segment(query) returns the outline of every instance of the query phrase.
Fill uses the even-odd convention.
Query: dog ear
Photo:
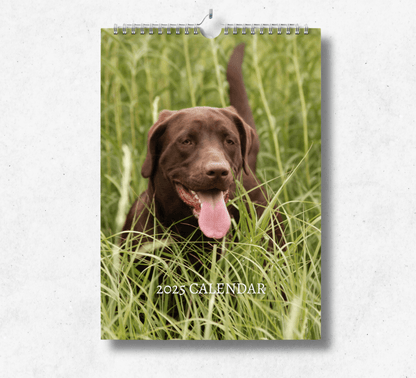
[[[148,133],[147,146],[147,152],[145,160],[142,167],[141,173],[144,178],[148,178],[152,175],[157,157],[158,153],[157,149],[158,141],[165,131],[171,117],[176,113],[175,111],[163,110],[159,115],[157,122],[151,127]]]
[[[248,157],[253,147],[257,136],[255,130],[251,126],[246,123],[233,106],[232,106],[222,109],[228,118],[231,118],[235,124],[239,132],[240,136],[241,151],[243,160],[243,164],[242,166],[246,174],[249,174],[250,170],[249,164]]]

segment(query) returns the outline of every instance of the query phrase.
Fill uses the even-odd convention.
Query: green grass
[[[236,340],[265,339],[320,339],[321,335],[321,191],[320,128],[321,117],[320,74],[320,30],[311,30],[309,35],[256,35],[219,36],[214,40],[192,35],[113,35],[111,29],[102,31],[101,110],[101,229],[102,339],[231,339]],[[225,78],[226,65],[234,47],[241,42],[247,43],[243,70],[245,83],[261,143],[257,172],[272,200],[260,219],[256,219],[251,203],[246,209],[247,193],[239,186],[238,196],[227,206],[238,206],[242,215],[239,224],[233,223],[231,236],[200,251],[198,245],[188,240],[173,240],[168,230],[154,238],[152,243],[126,248],[122,254],[118,244],[119,234],[129,207],[147,186],[147,180],[141,177],[140,169],[145,157],[147,132],[162,109],[174,110],[196,106],[228,107],[228,85]],[[267,288],[265,294],[191,294],[188,286],[194,282],[199,284],[234,283],[263,283]],[[284,215],[285,239],[283,248],[274,242],[271,249],[267,231],[272,225],[269,217],[275,204]],[[186,288],[184,295],[158,295],[159,284]],[[187,257],[190,253],[197,255],[203,267],[197,271],[191,266]],[[146,268],[140,273],[135,266],[135,260],[145,257]],[[133,236],[140,239],[143,235],[137,233]]]

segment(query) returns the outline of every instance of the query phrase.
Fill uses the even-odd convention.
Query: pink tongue
[[[212,238],[219,239],[225,236],[230,226],[231,222],[224,200],[223,192],[219,190],[212,190],[197,193],[201,202],[201,211],[198,220],[200,227],[205,236]]]

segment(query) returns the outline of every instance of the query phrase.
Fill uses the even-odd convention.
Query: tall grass
[[[202,36],[152,35],[113,35],[111,30],[102,30],[101,111],[102,116],[101,183],[101,231],[102,339],[237,339],[319,339],[321,334],[321,275],[320,116],[320,30],[311,30],[309,35],[220,36],[210,41]],[[256,172],[271,200],[262,217],[257,219],[244,188],[239,184],[237,196],[227,206],[236,206],[242,215],[238,224],[233,219],[231,236],[204,249],[189,240],[174,240],[168,230],[156,237],[134,233],[132,237],[149,239],[153,242],[120,250],[118,241],[123,219],[129,206],[147,186],[147,180],[141,177],[140,169],[145,157],[147,132],[161,109],[175,110],[195,106],[229,106],[225,73],[228,60],[234,47],[241,42],[247,43],[243,67],[244,79],[261,143]],[[263,284],[267,288],[265,294],[192,294],[188,286],[194,282],[199,284],[234,283]],[[267,232],[273,228],[272,210],[276,204],[284,215],[284,246],[270,239]],[[186,287],[184,295],[158,295],[158,285]],[[192,253],[201,261],[199,270],[191,265],[188,257]],[[138,260],[147,266],[141,272],[135,267]]]

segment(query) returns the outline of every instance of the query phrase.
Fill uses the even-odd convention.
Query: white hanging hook
[[[222,28],[223,25],[222,25],[220,20],[217,16],[215,20],[213,18],[213,9],[209,9],[208,13],[198,25],[203,35],[208,38],[214,38],[218,36],[221,32]],[[205,24],[202,26],[203,22]]]

